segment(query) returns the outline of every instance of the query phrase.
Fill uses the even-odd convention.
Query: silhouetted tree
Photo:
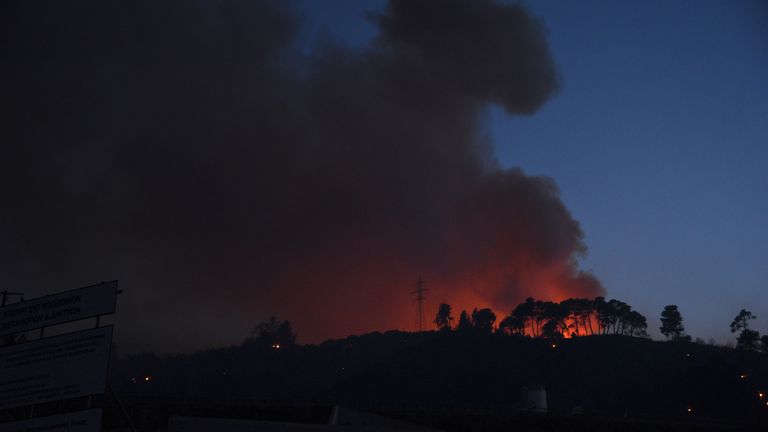
[[[562,328],[558,325],[558,321],[554,320],[549,320],[541,327],[541,336],[547,338],[559,338],[563,337],[563,332]]]
[[[525,335],[525,320],[513,314],[511,314],[504,318],[499,324],[497,332],[507,335]]]
[[[461,312],[456,330],[460,332],[467,332],[473,329],[472,321],[471,323],[469,316],[465,310]]]
[[[532,316],[533,320],[535,324],[536,332],[536,337],[541,336],[541,327],[547,322],[546,311],[546,302],[539,300],[535,300],[533,305]]]
[[[742,309],[734,319],[730,325],[731,332],[736,333],[734,332],[741,331],[737,339],[737,348],[747,350],[753,350],[757,348],[757,343],[760,339],[759,332],[749,329],[749,321],[758,318],[748,310]]]
[[[562,337],[567,327],[566,320],[569,314],[568,310],[564,305],[557,303],[548,301],[541,303],[542,312],[541,315],[546,322],[542,328],[542,336],[547,337]]]
[[[528,297],[525,302],[518,304],[511,314],[514,318],[523,322],[524,327],[530,324],[531,334],[532,337],[537,337],[537,332],[535,326],[536,319],[535,316],[536,302],[532,297]]]
[[[628,332],[629,336],[634,336],[647,337],[647,321],[645,316],[636,311],[629,311],[626,321],[626,329]]]
[[[569,332],[573,336],[587,335],[592,334],[592,325],[591,321],[592,311],[592,303],[589,299],[579,298],[572,298],[563,301],[559,304],[565,309],[567,326],[564,330]]]
[[[451,315],[452,309],[450,305],[445,303],[441,303],[440,305],[434,322],[438,329],[438,330],[447,331],[451,329],[451,325],[454,318]]]
[[[595,314],[594,303],[592,300],[586,299],[576,299],[575,305],[574,309],[580,314],[580,318],[585,330],[585,334],[594,335],[594,329],[592,319]]]
[[[249,337],[245,342],[253,342],[266,345],[271,345],[283,347],[295,344],[296,335],[293,331],[289,321],[280,321],[274,316],[268,321],[262,322],[256,326]]]
[[[632,310],[630,306],[626,303],[621,301],[615,300],[611,300],[612,306],[612,310],[615,315],[616,319],[616,323],[614,329],[614,334],[627,334],[629,325],[632,318]]]
[[[661,333],[667,337],[671,337],[672,340],[678,341],[683,340],[684,332],[684,327],[682,323],[683,318],[676,305],[666,305],[661,314],[661,321],[662,325],[660,328]]]
[[[573,336],[597,334],[619,334],[633,336],[647,337],[647,321],[645,316],[633,310],[627,303],[613,299],[606,301],[604,297],[597,297],[593,300],[581,298],[571,298],[558,303],[554,302],[537,300],[530,298],[516,307],[509,316],[505,318],[499,326],[500,331],[506,334],[512,334],[529,332],[532,337],[560,337],[568,335]]]
[[[749,329],[749,321],[758,318],[749,311],[742,309],[739,313],[734,319],[730,325],[731,332],[734,333],[738,331],[743,330]]]
[[[605,329],[604,333],[613,334],[617,334],[621,333],[624,319],[628,313],[629,308],[627,304],[617,300],[612,299],[602,305],[603,307],[601,316],[602,320],[602,325]]]
[[[484,308],[479,310],[475,308],[472,313],[472,323],[475,329],[484,332],[490,333],[493,329],[493,325],[496,319],[496,315],[492,311],[490,308]]]
[[[598,329],[598,334],[605,334],[610,326],[611,324],[611,318],[607,311],[607,304],[604,297],[599,296],[594,298],[591,303],[592,309],[594,312]]]
[[[761,350],[764,352],[768,353],[768,335],[764,335],[760,337],[761,346]]]
[[[576,336],[579,335],[581,316],[579,312],[579,308],[577,303],[578,299],[570,298],[560,302],[560,304],[564,309],[566,316],[566,326],[562,331],[567,332],[572,336]]]
[[[593,300],[583,299],[574,299],[569,303],[572,310],[569,315],[576,323],[575,327],[578,334],[578,323],[583,322],[584,334],[595,334],[592,325],[592,316],[596,318],[598,334],[616,334],[635,336],[646,336],[647,322],[645,317],[632,309],[627,303],[614,299],[606,301],[604,297],[597,297]]]

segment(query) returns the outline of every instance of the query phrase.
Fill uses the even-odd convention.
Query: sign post
[[[0,337],[40,329],[40,339],[0,347],[0,410],[30,406],[29,419],[0,424],[0,430],[14,432],[44,431],[49,432],[98,432],[101,427],[101,409],[93,409],[50,416],[34,418],[34,406],[38,404],[82,397],[88,397],[88,409],[92,396],[104,393],[107,387],[107,373],[110,357],[113,326],[100,327],[100,316],[114,313],[116,307],[117,281],[111,281],[0,307]],[[52,337],[43,337],[45,327],[96,317],[96,327]]]

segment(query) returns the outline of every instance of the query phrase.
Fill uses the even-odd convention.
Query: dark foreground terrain
[[[768,354],[683,342],[661,342],[622,336],[596,336],[559,340],[449,332],[388,332],[349,337],[316,345],[279,346],[253,341],[237,346],[169,357],[149,355],[129,356],[113,363],[110,383],[139,428],[161,428],[171,414],[248,418],[300,422],[325,422],[332,407],[337,404],[408,420],[448,431],[561,430],[760,430],[768,421],[768,397],[762,396],[768,388]],[[547,414],[530,412],[529,390],[543,387],[546,391]]]

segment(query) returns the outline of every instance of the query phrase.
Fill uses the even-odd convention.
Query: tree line
[[[496,324],[497,316],[490,308],[474,308],[469,314],[465,309],[460,312],[458,322],[454,319],[452,306],[441,302],[433,322],[439,331],[493,333],[541,338],[556,338],[601,335],[621,335],[637,337],[648,337],[647,330],[648,325],[646,317],[634,310],[626,303],[615,299],[607,300],[603,297],[588,298],[572,298],[558,302],[538,300],[529,297]],[[277,349],[295,345],[296,335],[289,322],[272,318],[258,325],[243,343],[264,345]],[[758,317],[743,308],[730,324],[731,333],[738,333],[736,348],[768,352],[768,335],[761,335],[750,327],[750,322]],[[660,315],[660,332],[671,341],[690,342],[692,338],[685,333],[682,315],[677,305],[666,305]]]
[[[746,350],[760,350],[764,352],[768,352],[768,335],[761,336],[757,331],[750,329],[749,325],[750,321],[757,318],[752,312],[742,309],[733,320],[730,325],[730,329],[732,333],[738,333],[736,348]],[[661,314],[661,319],[662,325],[660,328],[661,333],[671,340],[678,341],[691,341],[691,337],[685,334],[682,322],[682,316],[676,305],[666,305]]]
[[[646,317],[634,310],[626,303],[615,299],[607,300],[603,297],[597,297],[593,299],[581,298],[572,298],[559,302],[545,301],[528,298],[517,306],[495,326],[497,315],[489,308],[475,309],[470,313],[461,311],[457,325],[453,325],[452,307],[446,303],[440,304],[434,322],[437,330],[465,332],[469,331],[494,332],[509,335],[550,338],[573,337],[595,335],[622,335],[648,338]],[[768,351],[768,335],[762,335],[749,327],[749,322],[757,317],[749,311],[742,309],[730,325],[731,332],[737,333],[737,349]],[[662,311],[660,317],[661,325],[658,330],[671,341],[691,341],[691,336],[686,334],[681,313],[677,305],[666,305]]]
[[[445,303],[440,304],[434,322],[439,331],[467,331],[496,332],[500,334],[552,338],[610,334],[647,337],[647,322],[646,317],[634,310],[626,303],[615,299],[607,300],[603,297],[597,297],[593,299],[573,298],[558,302],[538,300],[530,297],[515,307],[509,315],[505,317],[494,327],[497,316],[490,308],[474,309],[471,314],[464,311],[460,313],[457,325],[453,326],[452,306]]]

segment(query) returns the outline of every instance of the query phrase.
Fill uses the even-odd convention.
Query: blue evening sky
[[[679,304],[688,333],[695,337],[733,340],[727,326],[742,307],[759,316],[753,326],[762,333],[768,330],[768,169],[768,1],[548,1],[527,2],[532,13],[542,19],[549,30],[550,44],[564,82],[562,92],[531,117],[511,117],[497,109],[490,110],[489,125],[499,163],[505,167],[519,166],[530,174],[551,176],[560,186],[563,199],[585,231],[589,254],[582,266],[595,272],[607,287],[607,297],[626,301],[649,318],[649,332],[658,339],[659,314],[665,304]],[[316,36],[324,33],[351,46],[363,46],[377,31],[364,17],[365,10],[383,10],[384,1],[332,1],[304,0],[297,3],[306,20],[301,43],[309,47]]]

